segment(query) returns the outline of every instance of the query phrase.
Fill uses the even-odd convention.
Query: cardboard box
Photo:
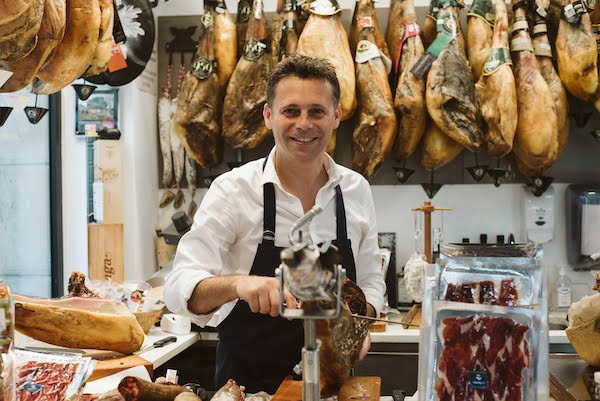
[[[119,140],[101,140],[95,140],[94,147],[94,179],[95,183],[100,183],[94,189],[94,203],[101,204],[102,213],[95,215],[95,220],[100,223],[108,224],[123,223],[123,206],[122,159],[122,142]]]
[[[123,233],[123,224],[88,224],[88,256],[89,276],[90,280],[105,280],[110,278],[114,282],[123,282],[124,278],[124,256]]]

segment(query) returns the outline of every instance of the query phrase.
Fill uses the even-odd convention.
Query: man
[[[325,152],[333,130],[339,126],[341,114],[339,102],[340,90],[334,67],[328,61],[297,55],[288,58],[277,65],[268,81],[267,100],[263,112],[265,124],[273,132],[275,146],[267,158],[254,161],[217,177],[206,194],[196,215],[191,229],[179,242],[173,270],[165,286],[165,300],[170,311],[191,316],[196,324],[204,326],[218,310],[218,340],[215,384],[218,389],[231,377],[244,386],[249,393],[264,391],[273,394],[283,379],[301,359],[303,340],[302,322],[279,317],[279,283],[274,277],[274,269],[280,265],[280,251],[289,245],[288,234],[293,224],[317,203],[324,211],[316,216],[304,231],[303,240],[317,244],[330,240],[339,248],[347,276],[358,284],[366,294],[370,316],[376,316],[382,308],[385,288],[377,240],[374,205],[368,182],[359,174],[335,163]],[[285,288],[282,295],[287,307],[296,307],[297,302]],[[360,357],[365,356],[371,343],[367,337]]]

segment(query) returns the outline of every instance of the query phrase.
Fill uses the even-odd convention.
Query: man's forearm
[[[203,280],[197,284],[188,302],[188,307],[189,311],[195,314],[207,314],[226,303],[238,298],[236,287],[236,283],[240,276],[238,275],[228,275],[230,276],[211,277]]]

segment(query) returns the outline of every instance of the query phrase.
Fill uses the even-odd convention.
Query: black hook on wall
[[[179,52],[195,52],[198,42],[193,39],[192,36],[195,32],[198,26],[191,26],[186,28],[181,29],[174,27],[169,27],[169,30],[174,37],[172,40],[166,43],[166,49],[168,53]]]

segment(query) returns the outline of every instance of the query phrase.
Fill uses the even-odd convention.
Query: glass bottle
[[[555,302],[556,310],[562,311],[567,310],[571,306],[572,298],[572,283],[570,279],[566,276],[566,271],[565,266],[561,266],[559,272],[559,277],[556,282],[555,287]]]

